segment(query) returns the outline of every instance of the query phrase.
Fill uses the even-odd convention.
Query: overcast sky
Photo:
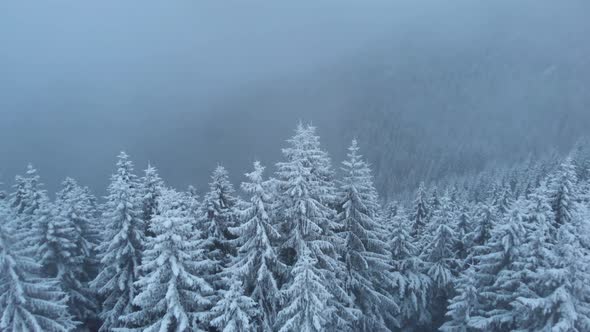
[[[369,49],[381,47],[416,36],[430,36],[427,43],[451,42],[452,46],[472,44],[504,30],[503,21],[513,21],[522,15],[534,22],[533,29],[546,36],[553,30],[578,33],[579,43],[588,42],[584,10],[589,6],[583,1],[484,1],[306,0],[302,1],[240,0],[127,0],[79,1],[75,0],[26,1],[9,0],[0,2],[0,180],[8,184],[30,161],[37,165],[51,189],[67,174],[79,178],[81,182],[95,186],[104,184],[113,168],[114,158],[119,150],[127,150],[134,155],[140,169],[150,160],[157,162],[175,185],[204,180],[194,175],[224,160],[210,160],[205,137],[196,132],[216,127],[209,122],[218,105],[238,97],[257,95],[257,87],[298,77],[313,81],[315,72],[364,54]],[[235,137],[227,143],[229,155],[232,146],[244,138]],[[282,131],[282,136],[274,139],[282,142],[290,133]],[[568,49],[552,51],[567,56]],[[291,114],[289,120],[304,117],[299,114]],[[157,150],[150,147],[155,142],[159,143]],[[247,135],[256,135],[256,130],[250,130]]]

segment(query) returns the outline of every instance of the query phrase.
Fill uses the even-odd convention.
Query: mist
[[[336,331],[340,332],[465,331],[590,331],[590,4],[589,0],[169,0],[89,0],[5,1],[0,4],[0,332],[202,331]]]
[[[357,136],[375,170],[382,193],[411,188],[421,179],[435,180],[446,175],[481,170],[490,162],[509,162],[554,149],[565,151],[588,130],[590,97],[585,90],[590,80],[589,5],[584,1],[457,1],[450,4],[437,1],[248,1],[117,1],[83,2],[66,0],[39,3],[10,1],[0,4],[0,126],[1,180],[6,188],[30,161],[39,169],[48,188],[55,189],[64,176],[71,176],[101,192],[105,188],[119,150],[128,151],[141,170],[152,162],[172,186],[184,187],[189,183],[203,189],[214,166],[224,164],[237,183],[251,162],[258,159],[271,166],[280,156],[280,150],[300,120],[317,126],[324,145],[336,162],[341,159],[350,140]],[[433,171],[433,163],[440,164],[440,156],[449,155],[448,166]],[[458,154],[458,143],[471,142],[471,147],[462,146]]]

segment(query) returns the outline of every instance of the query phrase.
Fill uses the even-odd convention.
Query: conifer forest
[[[2,331],[69,331],[82,330],[119,331],[494,331],[590,331],[590,145],[581,141],[568,155],[549,157],[465,177],[452,178],[442,183],[420,184],[411,200],[385,202],[376,191],[370,165],[365,161],[356,140],[351,141],[346,159],[334,166],[314,127],[300,123],[282,150],[283,158],[269,169],[257,161],[245,173],[239,188],[234,188],[223,165],[212,170],[209,186],[201,197],[193,186],[181,191],[168,187],[153,164],[138,173],[131,158],[123,151],[118,156],[104,201],[74,179],[66,178],[56,195],[48,194],[36,169],[30,164],[0,202],[0,302]]]
[[[590,332],[590,0],[296,0],[67,0],[21,1],[0,0],[0,332]]]

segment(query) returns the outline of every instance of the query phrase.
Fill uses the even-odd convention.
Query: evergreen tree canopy
[[[104,240],[99,246],[101,269],[96,278],[92,281],[91,286],[104,299],[100,316],[103,322],[100,331],[106,331],[123,326],[119,318],[133,311],[132,302],[137,293],[135,282],[139,279],[140,273],[139,267],[144,246],[145,228],[141,215],[141,207],[138,192],[138,185],[136,177],[133,173],[133,165],[127,154],[123,152],[118,156],[117,171],[113,176],[110,184],[102,218],[105,227]]]
[[[241,184],[243,191],[250,197],[250,201],[244,203],[242,208],[238,212],[237,216],[240,223],[240,227],[230,228],[230,231],[238,237],[236,241],[239,245],[238,256],[236,261],[230,269],[230,273],[242,276],[245,294],[251,296],[253,300],[257,302],[261,311],[258,324],[266,331],[271,330],[274,322],[279,301],[279,284],[278,277],[285,268],[279,260],[274,245],[280,238],[280,234],[275,227],[274,222],[271,218],[272,200],[267,183],[263,179],[264,168],[259,162],[255,162],[253,171],[246,174],[248,181]]]
[[[41,277],[41,266],[33,260],[31,247],[22,241],[23,233],[18,232],[12,236],[8,233],[6,218],[10,218],[6,210],[0,207],[0,330],[8,332],[65,332],[74,330],[75,324],[67,310],[67,296],[61,290],[57,280]]]

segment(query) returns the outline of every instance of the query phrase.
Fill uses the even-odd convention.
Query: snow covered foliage
[[[85,190],[78,185],[75,180],[68,178],[62,183],[62,189],[57,195],[57,199],[54,208],[47,217],[48,221],[44,223],[45,229],[44,235],[39,248],[42,264],[47,275],[58,279],[63,290],[67,293],[69,298],[68,303],[69,309],[76,319],[82,322],[86,322],[95,318],[98,306],[95,296],[89,287],[88,282],[94,277],[95,249],[98,239],[91,202]]]
[[[498,217],[498,212],[494,204],[488,201],[489,202],[483,202],[478,204],[475,211],[474,222],[473,230],[471,236],[471,242],[475,245],[480,246],[485,245],[490,238],[492,229],[497,221]]]
[[[210,321],[212,326],[223,332],[247,332],[257,330],[255,319],[259,314],[255,301],[251,298],[243,294],[243,290],[242,283],[235,277],[229,282],[230,286],[229,290],[223,290],[221,298],[211,310],[211,314],[214,318]]]
[[[520,292],[525,290],[520,288],[520,282],[523,277],[521,273],[523,271],[521,263],[522,246],[526,235],[521,204],[515,204],[504,222],[493,229],[490,240],[485,246],[482,254],[475,256],[476,264],[471,272],[477,273],[478,289],[481,295],[479,302],[481,307],[477,315],[472,314],[471,325],[484,330],[511,330],[515,328],[514,324],[515,317],[512,304]],[[464,288],[471,285],[462,284],[458,286]],[[462,280],[467,283],[472,280]]]
[[[456,234],[456,238],[455,253],[456,256],[463,268],[465,267],[465,260],[468,256],[471,251],[472,243],[471,234],[473,225],[472,224],[472,215],[469,207],[463,204],[458,207],[455,215],[455,219],[454,230]]]
[[[590,329],[590,271],[589,252],[580,244],[580,239],[583,235],[580,228],[580,223],[576,221],[572,224],[566,224],[559,227],[556,244],[546,244],[543,256],[538,258],[538,265],[536,269],[528,269],[526,287],[532,291],[521,294],[518,298],[516,307],[523,310],[522,319],[518,321],[520,329],[544,331],[586,331]]]
[[[445,332],[467,332],[475,330],[472,324],[472,316],[476,313],[479,308],[479,303],[478,290],[476,286],[476,282],[471,271],[463,274],[456,280],[455,297],[449,301],[448,310],[446,314],[448,321],[441,326],[440,331]]]
[[[291,272],[293,281],[282,293],[284,306],[278,315],[277,322],[278,332],[315,332],[324,331],[329,328],[334,330],[334,326],[329,326],[330,319],[335,313],[336,308],[328,303],[333,298],[327,287],[327,280],[324,279],[323,274],[316,266],[317,262],[312,256],[312,252],[308,249],[303,247],[297,262]]]
[[[133,312],[127,312],[121,319],[126,327],[134,327],[141,331],[193,331],[207,328],[206,311],[211,305],[210,296],[213,292],[212,288],[202,276],[209,263],[204,254],[199,232],[193,232],[189,212],[183,207],[181,194],[171,190],[164,190],[158,204],[158,212],[153,219],[150,229],[155,236],[148,238],[141,268],[144,275],[134,284],[140,291],[134,298],[132,303],[140,309]]]
[[[380,330],[385,329],[387,325],[397,324],[395,313],[398,307],[388,294],[386,286],[389,279],[388,272],[390,268],[386,243],[381,238],[386,228],[380,223],[380,212],[379,200],[369,167],[360,154],[357,141],[353,140],[349,148],[348,159],[344,161],[342,169],[343,177],[338,190],[339,206],[340,212],[337,217],[337,221],[344,229],[339,233],[345,241],[343,256],[346,267],[344,284],[349,296],[354,299],[354,304],[362,313],[362,317],[355,325],[355,330],[361,331]]]
[[[454,255],[454,248],[457,241],[455,233],[452,228],[452,224],[454,216],[450,210],[448,198],[443,197],[440,208],[433,217],[433,222],[430,226],[428,239],[429,243],[425,249],[424,254],[424,258],[429,264],[428,273],[434,282],[434,286],[442,290],[446,289],[453,281],[453,276],[457,262]]]
[[[284,265],[279,261],[275,246],[281,236],[275,225],[276,221],[271,219],[272,199],[267,182],[263,180],[264,167],[258,162],[254,162],[254,171],[246,174],[248,181],[241,184],[243,191],[250,197],[249,201],[245,202],[237,214],[239,227],[230,228],[230,232],[238,236],[236,241],[239,245],[238,257],[229,270],[232,274],[239,275],[243,281],[243,286],[245,293],[257,302],[261,312],[257,324],[265,331],[271,330],[274,323],[279,302],[279,277],[285,269]]]
[[[454,249],[457,242],[457,238],[452,226],[454,216],[450,208],[449,200],[446,196],[441,198],[439,207],[434,214],[426,238],[427,242],[423,252],[423,258],[427,263],[427,273],[432,281],[430,307],[433,318],[436,322],[444,316],[444,309],[448,301],[453,295],[453,287],[454,279],[457,274],[459,264],[456,258]]]
[[[282,150],[286,160],[277,164],[278,169],[277,173],[279,184],[279,206],[278,217],[281,221],[283,236],[281,248],[281,258],[288,265],[296,267],[304,251],[309,251],[308,265],[315,261],[313,269],[319,273],[331,295],[327,300],[333,309],[329,310],[333,327],[349,327],[359,314],[352,308],[351,299],[344,289],[342,279],[338,277],[345,271],[344,265],[338,258],[338,252],[344,245],[334,232],[340,227],[335,221],[335,212],[330,205],[335,203],[335,186],[332,179],[331,161],[325,152],[320,149],[319,137],[315,133],[315,127],[300,125],[296,131],[296,135],[287,142],[291,146]],[[283,286],[287,289],[291,289],[296,277],[292,274]]]
[[[265,178],[263,165],[256,161],[237,194],[224,167],[216,167],[202,201],[194,187],[183,193],[166,187],[154,168],[150,166],[142,179],[136,178],[130,158],[121,152],[104,201],[97,200],[89,190],[68,177],[53,200],[45,192],[35,169],[30,165],[25,176],[17,177],[13,192],[0,197],[0,332],[134,331],[185,332],[191,331],[260,332],[338,331],[403,332],[430,331],[457,332],[550,331],[577,332],[590,331],[590,172],[579,169],[590,164],[590,150],[580,146],[567,158],[555,154],[539,159],[530,158],[516,166],[491,168],[474,175],[452,176],[436,182],[423,182],[420,187],[389,202],[380,200],[369,164],[360,156],[358,143],[353,140],[339,173],[334,172],[314,127],[300,124],[284,150],[274,178]]]
[[[132,302],[137,293],[135,282],[139,279],[140,273],[141,256],[144,248],[145,229],[141,216],[141,208],[138,191],[138,185],[136,177],[133,173],[133,165],[127,154],[123,152],[118,156],[117,171],[112,177],[108,190],[107,200],[103,209],[102,221],[105,229],[104,240],[99,246],[101,267],[98,275],[91,283],[94,290],[103,298],[100,316],[103,322],[100,331],[108,331],[117,327],[121,327],[122,323],[119,318],[134,311]]]
[[[413,225],[412,230],[412,235],[418,238],[418,237],[422,236],[424,230],[428,222],[429,210],[427,195],[424,183],[420,183],[420,185],[417,191],[416,196],[413,207],[412,216]]]
[[[25,177],[17,176],[15,180],[15,192],[10,195],[10,205],[12,212],[19,216],[19,218],[15,218],[11,221],[17,224],[15,226],[20,232],[27,233],[23,240],[27,242],[31,246],[37,246],[43,234],[43,227],[42,223],[47,221],[47,216],[50,212],[48,207],[49,201],[46,192],[42,189],[43,185],[40,181],[40,177],[37,173],[37,170],[29,163]]]
[[[0,207],[0,330],[8,332],[62,332],[72,331],[76,325],[68,312],[67,295],[61,291],[58,280],[42,277],[41,266],[34,261],[31,248],[22,239],[23,234],[13,228],[6,227],[9,223],[6,219],[11,217],[4,207]]]
[[[197,228],[201,233],[204,241],[203,245],[207,252],[207,255],[211,263],[209,267],[209,280],[216,289],[221,289],[227,287],[223,278],[224,270],[231,262],[236,253],[236,246],[234,240],[235,236],[229,232],[229,228],[235,226],[238,201],[234,188],[229,179],[228,173],[224,167],[218,166],[213,172],[209,186],[209,190],[206,194],[198,212]]]
[[[404,209],[400,208],[392,221],[392,225],[389,233],[391,237],[387,247],[391,250],[391,280],[392,294],[395,301],[399,307],[399,317],[400,325],[409,328],[416,328],[428,324],[431,319],[428,306],[429,293],[431,285],[431,280],[425,272],[425,263],[420,256],[420,251],[416,244],[416,240],[411,234],[411,222],[406,214]]]
[[[552,178],[550,184],[550,197],[552,208],[555,214],[554,226],[558,229],[561,225],[568,224],[572,221],[574,212],[576,199],[578,199],[576,189],[574,186],[577,182],[575,166],[574,166],[570,157],[568,157],[561,165],[558,171]]]
[[[45,191],[41,189],[42,185],[40,182],[40,177],[37,173],[37,171],[30,163],[27,167],[26,175],[24,177],[20,176],[16,176],[15,192],[10,197],[10,203],[13,211],[20,215],[33,215],[47,199]]]
[[[153,236],[149,230],[152,219],[157,210],[157,203],[159,198],[162,194],[162,190],[164,189],[164,185],[163,181],[160,177],[156,168],[150,164],[145,171],[145,175],[140,179],[140,188],[142,211],[141,217],[146,227],[146,236]]]
[[[234,188],[229,179],[228,171],[222,166],[218,166],[214,171],[211,177],[211,181],[209,185],[209,190],[205,196],[203,203],[206,235],[215,239],[220,242],[218,245],[224,254],[231,252],[228,246],[227,240],[233,237],[228,231],[228,227],[234,226],[235,222],[235,211],[238,202]]]
[[[290,147],[282,150],[286,160],[277,164],[278,169],[277,173],[281,198],[279,216],[282,222],[282,229],[285,235],[282,247],[284,258],[289,264],[296,262],[305,247],[312,251],[313,255],[327,258],[327,265],[337,265],[332,256],[335,252],[334,243],[328,240],[335,239],[334,232],[336,225],[333,220],[335,211],[326,204],[333,200],[334,184],[326,179],[326,174],[332,173],[327,156],[319,147],[319,139],[315,134],[313,127],[305,127],[300,124],[297,129],[295,136],[289,140]],[[323,252],[329,252],[328,256]]]

